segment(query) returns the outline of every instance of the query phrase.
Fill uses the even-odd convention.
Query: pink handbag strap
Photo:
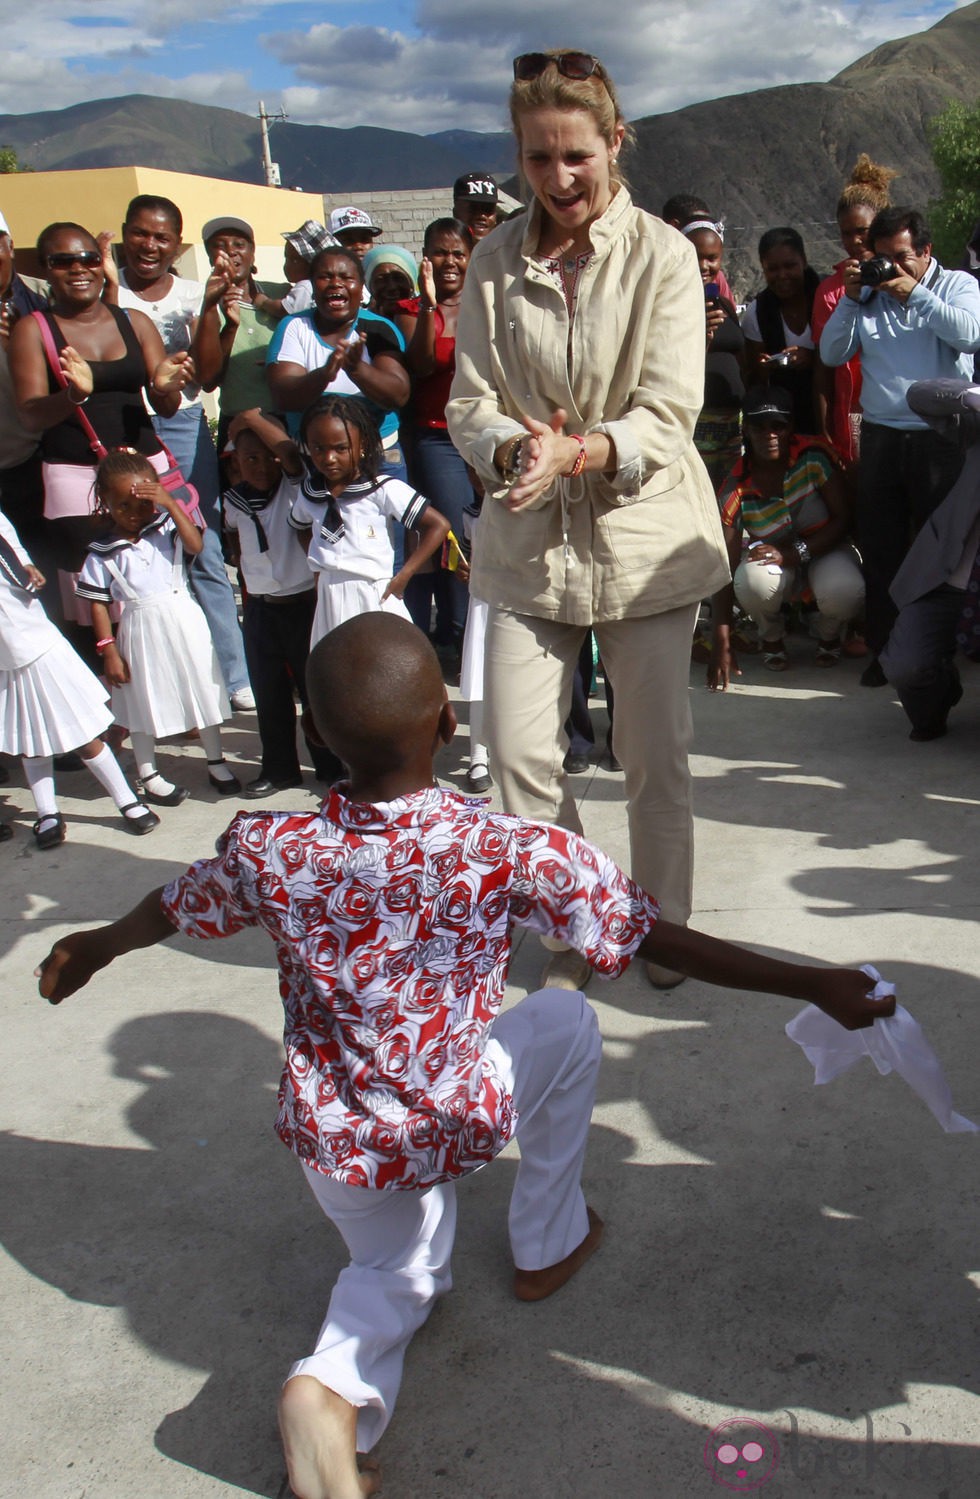
[[[48,319],[42,311],[35,311],[31,314],[37,322],[41,333],[42,341],[49,365],[58,383],[63,389],[67,389],[69,383],[61,366],[60,359]],[[75,405],[74,414],[82,427],[93,451],[99,460],[106,456],[107,450],[98,437],[90,421],[80,406]]]

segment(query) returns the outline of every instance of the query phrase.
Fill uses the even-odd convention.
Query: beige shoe
[[[683,983],[687,975],[649,961],[645,965],[649,981],[653,987],[662,990],[670,990]]]
[[[578,991],[584,988],[592,974],[592,969],[586,960],[574,949],[564,949],[550,955],[540,976],[539,987]]]

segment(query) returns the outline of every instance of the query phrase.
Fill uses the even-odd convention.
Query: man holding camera
[[[863,383],[857,528],[867,588],[865,634],[875,656],[860,680],[867,686],[884,685],[886,679],[877,659],[887,640],[896,612],[888,590],[916,532],[956,482],[963,455],[938,435],[905,401],[909,386],[918,381],[972,376],[973,352],[980,347],[980,285],[963,271],[947,271],[932,257],[931,234],[923,215],[914,209],[898,207],[881,210],[868,230],[873,259],[844,263],[844,291],[820,338],[820,358],[829,366],[842,365],[860,351]]]

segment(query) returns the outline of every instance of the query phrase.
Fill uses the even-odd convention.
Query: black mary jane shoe
[[[52,849],[64,843],[66,836],[66,826],[62,814],[48,814],[35,821],[32,826],[32,830],[36,847],[40,850],[47,850]]]
[[[142,802],[136,800],[118,809],[123,824],[127,832],[135,836],[142,836],[151,832],[160,822],[159,816],[148,808],[144,807]],[[126,814],[136,807],[142,808],[141,814],[136,817],[131,817]]]
[[[478,763],[466,772],[466,789],[468,793],[479,795],[490,791],[494,784],[488,768],[484,763]]]
[[[231,774],[226,778],[220,778],[214,775],[210,769],[211,765],[226,765],[227,761],[223,758],[214,762],[208,761],[208,779],[213,789],[217,791],[219,795],[226,796],[240,794],[242,789],[241,784],[237,777]]]
[[[154,805],[170,807],[179,805],[189,797],[190,793],[188,788],[175,784],[170,792],[162,794],[150,790],[145,780],[140,783],[140,787],[143,800]]]

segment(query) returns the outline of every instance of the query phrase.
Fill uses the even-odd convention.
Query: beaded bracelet
[[[95,650],[100,654],[110,645],[115,644],[114,636],[110,636],[97,641],[95,644]]]
[[[586,465],[587,458],[585,438],[581,434],[571,433],[569,436],[579,444],[579,452],[571,468],[563,473],[563,477],[576,478],[582,473]]]

